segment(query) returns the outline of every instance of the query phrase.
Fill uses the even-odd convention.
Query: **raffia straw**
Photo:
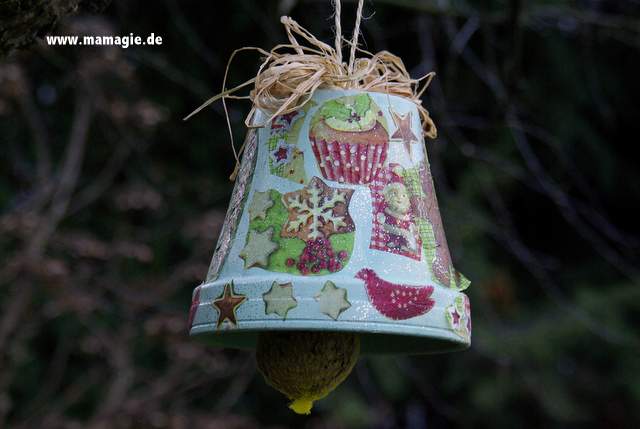
[[[359,0],[353,38],[347,42],[351,47],[348,65],[342,62],[342,39],[340,23],[340,0],[334,2],[336,29],[335,48],[321,41],[291,18],[286,16],[280,17],[290,43],[277,45],[269,51],[254,47],[243,47],[233,52],[226,67],[223,83],[222,92],[209,99],[184,119],[188,119],[215,101],[222,99],[233,147],[233,139],[225,99],[250,99],[253,105],[245,120],[247,128],[262,128],[277,116],[297,110],[310,100],[317,89],[357,89],[401,96],[414,103],[420,114],[424,135],[432,139],[437,136],[436,127],[420,98],[436,74],[431,72],[418,79],[412,79],[399,57],[385,50],[373,54],[357,47],[363,0]],[[231,63],[236,55],[244,51],[257,51],[264,57],[255,77],[231,89],[226,89],[226,83]],[[230,179],[235,180],[244,146],[237,151],[233,148],[236,165]],[[254,123],[254,116],[259,109],[271,115],[262,123]],[[248,95],[241,96],[235,95],[238,91],[250,85],[254,85]],[[356,59],[356,53],[363,55]]]

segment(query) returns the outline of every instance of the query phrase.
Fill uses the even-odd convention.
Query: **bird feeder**
[[[424,354],[461,350],[470,346],[471,326],[469,298],[461,292],[470,283],[453,268],[440,214],[424,141],[425,116],[416,100],[380,91],[321,85],[297,108],[278,115],[256,108],[252,120],[263,126],[249,129],[230,204],[205,281],[194,290],[189,317],[190,333],[224,348],[258,349],[259,367],[269,381],[274,374],[263,361],[303,360],[304,348],[269,349],[268,345],[289,339],[294,342],[308,334],[325,345],[310,353],[308,359],[316,359],[318,350],[341,349],[331,341],[346,343],[346,358],[334,360],[339,367],[327,383],[335,385],[344,379],[355,362],[358,350],[363,354]],[[312,368],[302,375],[283,369],[280,377],[311,377]],[[294,399],[304,393],[290,393],[273,379],[270,383]],[[311,401],[325,395],[326,391],[311,395],[301,412],[307,412]],[[426,133],[434,136],[435,127]]]

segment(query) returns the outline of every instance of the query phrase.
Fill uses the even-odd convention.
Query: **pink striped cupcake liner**
[[[320,171],[325,179],[341,183],[354,184],[367,184],[373,181],[383,166],[387,155],[388,143],[378,144],[353,144],[335,141],[328,142],[324,139],[310,140]]]

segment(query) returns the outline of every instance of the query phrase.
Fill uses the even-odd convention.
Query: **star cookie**
[[[265,192],[255,192],[253,199],[248,209],[250,221],[257,218],[266,219],[266,213],[274,204],[270,196],[269,190]]]
[[[244,248],[239,255],[244,261],[245,268],[249,268],[258,266],[265,267],[268,265],[269,256],[278,248],[278,245],[272,241],[273,233],[273,227],[271,227],[262,232],[259,232],[255,230],[250,230],[248,236],[246,244]]]
[[[297,306],[297,301],[293,296],[293,287],[291,283],[280,284],[274,281],[269,291],[263,294],[263,299],[265,303],[265,314],[276,314],[285,319],[288,312]]]
[[[351,307],[350,303],[347,299],[347,289],[336,287],[334,283],[330,281],[327,281],[319,294],[315,296],[315,300],[319,303],[320,311],[336,321],[342,312]]]

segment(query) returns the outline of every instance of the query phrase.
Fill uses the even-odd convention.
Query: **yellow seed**
[[[358,358],[360,346],[359,335],[352,333],[300,331],[266,332],[259,334],[256,355],[258,368],[263,375],[267,383],[291,399],[290,409],[299,414],[309,414],[314,401],[324,398],[348,377]]]

